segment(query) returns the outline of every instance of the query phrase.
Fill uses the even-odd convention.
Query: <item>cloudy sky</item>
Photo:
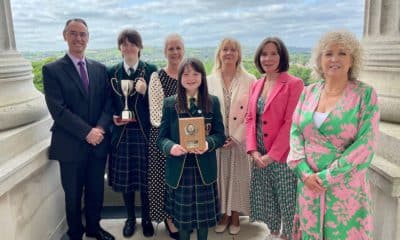
[[[132,27],[138,30],[142,35],[144,46],[162,46],[164,37],[169,33],[174,32],[180,33],[184,39],[187,47],[216,46],[221,39],[227,36],[237,38],[244,46],[257,46],[262,39],[268,36],[279,36],[288,46],[305,47],[312,47],[321,35],[328,30],[339,29],[347,29],[354,32],[358,37],[362,37],[364,12],[364,0],[11,0],[11,3],[17,47],[21,51],[56,50],[65,50],[66,45],[62,37],[62,30],[67,19],[78,17],[84,18],[88,22],[90,35],[89,48],[92,49],[116,47],[116,37],[123,28]]]

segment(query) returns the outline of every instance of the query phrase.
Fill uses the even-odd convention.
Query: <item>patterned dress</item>
[[[245,215],[249,215],[249,207],[250,171],[250,166],[248,156],[243,145],[239,144],[227,149],[221,148],[217,150],[218,162],[218,183],[221,205],[221,212],[230,216],[232,211],[238,211]],[[232,89],[227,89],[223,87],[224,97],[225,117],[225,131],[226,135],[229,135],[229,122],[232,97]]]
[[[150,116],[152,124],[150,131],[149,156],[149,167],[148,171],[149,189],[150,212],[150,216],[153,221],[160,222],[167,218],[164,205],[165,199],[165,164],[166,158],[157,147],[156,142],[159,132],[159,127],[161,119],[163,99],[176,93],[177,84],[177,80],[170,77],[163,68],[161,69],[158,74],[153,74],[150,83],[149,90]]]
[[[279,232],[282,224],[282,233],[286,236],[290,236],[290,232],[292,228],[295,205],[296,191],[296,177],[286,164],[279,163],[274,161],[265,168],[259,168],[253,163],[252,169],[250,193],[250,204],[251,208],[250,221],[261,221],[267,224],[268,227],[271,232]],[[263,155],[268,153],[263,141],[263,133],[262,128],[263,122],[261,118],[262,114],[264,114],[265,100],[263,97],[259,97],[257,103],[256,135],[257,143],[257,151]]]
[[[225,135],[232,138],[235,144],[228,148],[220,148],[217,150],[218,190],[220,202],[221,213],[230,216],[233,210],[245,215],[249,215],[250,211],[250,202],[249,198],[250,182],[250,161],[249,156],[246,152],[245,135],[245,118],[247,110],[249,97],[249,91],[251,84],[257,79],[253,76],[242,69],[237,69],[229,87],[227,89],[222,76],[221,69],[218,69],[208,76],[207,79],[210,94],[217,96],[221,104],[221,112],[223,116]]]
[[[324,87],[324,82],[320,82],[307,87],[303,92],[294,114],[291,132],[291,149],[288,158],[288,162],[300,179],[298,183],[298,199],[293,231],[293,239],[311,239],[315,240],[332,239],[346,239],[350,240],[361,239],[372,239],[371,197],[368,179],[368,170],[377,144],[379,115],[376,92],[369,86],[359,81],[349,81],[343,94],[320,127],[316,127],[313,120],[313,116],[318,104],[321,92]],[[302,181],[312,173],[317,173],[326,189],[323,193],[315,193],[306,187]]]

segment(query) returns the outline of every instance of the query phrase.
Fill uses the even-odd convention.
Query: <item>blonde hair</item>
[[[213,73],[218,71],[221,69],[222,65],[222,63],[220,59],[220,54],[223,49],[226,45],[233,45],[236,49],[238,52],[238,59],[236,65],[236,70],[238,71],[247,73],[242,64],[242,52],[240,42],[232,38],[223,38],[217,48],[215,54],[214,63],[212,71]]]
[[[333,44],[338,44],[342,46],[346,49],[350,51],[350,55],[352,59],[352,65],[348,72],[348,76],[349,80],[355,80],[358,76],[361,68],[362,62],[362,49],[361,45],[359,41],[354,34],[346,30],[339,30],[325,33],[321,38],[314,49],[310,60],[310,64],[313,70],[312,73],[312,77],[315,79],[325,79],[321,64],[321,59],[322,53],[327,46]]]

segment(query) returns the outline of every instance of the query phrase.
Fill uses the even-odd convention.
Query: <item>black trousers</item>
[[[125,204],[127,212],[128,219],[134,219],[136,218],[135,209],[135,192],[132,192],[128,193],[123,193],[123,197]],[[141,191],[140,194],[142,210],[141,212],[142,222],[145,221],[150,221],[149,210],[149,206],[148,191]]]
[[[94,233],[100,230],[99,220],[100,221],[104,195],[104,177],[106,158],[101,158],[89,157],[86,161],[80,162],[60,162],[61,183],[65,193],[65,203],[66,215],[68,226],[68,231],[67,233],[71,239],[81,239],[85,231],[88,233]],[[83,194],[84,196],[84,212],[86,223],[86,227],[83,226],[82,221],[82,208],[81,204]]]

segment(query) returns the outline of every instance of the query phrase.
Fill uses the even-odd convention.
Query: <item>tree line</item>
[[[289,71],[289,73],[302,79],[305,85],[310,85],[313,81],[311,78],[311,68],[307,67],[307,64],[309,60],[309,54],[294,54],[290,56],[291,60]],[[33,75],[34,75],[33,82],[35,86],[39,91],[43,92],[43,86],[42,67],[46,64],[54,61],[58,58],[55,56],[47,57],[43,59],[39,60],[32,61]],[[261,75],[256,68],[254,64],[253,59],[247,58],[243,60],[243,64],[246,70],[257,77],[257,79],[261,77]],[[207,74],[210,74],[212,70],[213,62],[214,61],[209,58],[202,60],[206,68]],[[158,68],[163,68],[166,64],[166,60],[160,60],[152,61],[146,59],[146,61],[156,64]],[[120,59],[116,60],[120,62]]]

